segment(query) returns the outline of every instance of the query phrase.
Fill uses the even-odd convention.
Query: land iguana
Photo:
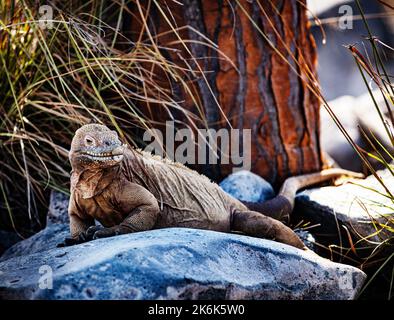
[[[202,229],[224,232],[240,232],[250,236],[275,240],[302,249],[306,249],[305,245],[293,231],[279,220],[286,220],[293,209],[296,191],[301,188],[343,175],[354,176],[354,173],[340,169],[329,169],[316,173],[288,178],[275,198],[252,208],[232,197],[207,178],[181,164],[129,147],[121,142],[116,132],[103,125],[97,124],[87,124],[78,129],[72,141],[69,157],[72,166],[71,179],[71,192],[69,211],[71,238],[67,238],[62,245],[73,245],[94,239],[147,230],[171,227],[182,227]],[[103,226],[95,226],[95,220],[99,221]]]

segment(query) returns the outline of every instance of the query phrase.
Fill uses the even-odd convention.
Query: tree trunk
[[[214,129],[224,128],[251,129],[251,170],[265,178],[276,187],[287,177],[321,169],[322,163],[319,142],[319,102],[309,89],[306,68],[314,75],[316,55],[314,41],[310,33],[306,15],[305,0],[274,0],[270,1],[254,0],[250,1],[242,0],[186,0],[178,2],[170,1],[139,1],[143,14],[148,16],[148,27],[163,56],[180,66],[198,71],[199,66],[205,73],[205,78],[198,72],[187,80],[198,99],[198,105],[179,83],[172,82],[167,84],[177,101],[182,101],[181,106],[199,116],[201,109],[206,121],[197,122],[197,126],[203,128],[205,124]],[[215,180],[219,180],[233,171],[233,165],[199,165],[194,167]],[[129,8],[135,17],[124,23],[124,29],[133,32],[134,40],[138,37],[143,26],[141,22],[141,12],[136,4]],[[162,122],[171,118],[164,108],[159,108],[152,114],[148,108],[142,107],[144,114],[152,120]],[[168,21],[178,28],[178,35],[184,39],[188,39],[186,46],[179,42],[179,38],[169,25]],[[176,112],[172,115],[181,122],[185,123],[189,122],[182,112]],[[205,36],[218,46],[218,51],[212,45],[206,45]],[[145,28],[144,38],[150,38]],[[168,20],[164,19],[163,12],[167,15]],[[177,52],[163,48],[177,49]],[[232,60],[233,66],[225,56]],[[189,28],[180,28],[188,24]]]

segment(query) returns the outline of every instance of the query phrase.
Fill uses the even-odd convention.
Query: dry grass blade
[[[98,122],[110,123],[129,144],[138,145],[133,134],[135,128],[147,129],[156,124],[141,109],[141,105],[147,106],[152,115],[159,108],[165,110],[171,118],[174,112],[183,112],[189,122],[186,126],[195,126],[195,122],[206,123],[199,99],[188,81],[196,76],[205,77],[203,70],[195,62],[196,68],[179,66],[166,59],[161,52],[174,48],[159,47],[153,36],[147,41],[141,38],[135,43],[121,33],[120,28],[124,14],[129,12],[130,1],[122,0],[111,2],[107,7],[100,1],[83,1],[73,0],[64,4],[58,1],[49,1],[56,15],[50,21],[54,27],[41,29],[36,5],[24,0],[9,0],[1,3],[0,8],[0,127],[0,158],[2,162],[0,169],[0,183],[8,201],[0,203],[0,224],[19,229],[17,224],[28,225],[30,219],[31,229],[37,230],[37,223],[32,221],[37,215],[39,204],[44,201],[47,187],[65,191],[67,187],[69,166],[62,167],[58,164],[67,164],[67,148],[74,132],[81,125],[93,119]],[[163,86],[163,78],[177,83],[200,110],[196,115],[182,108],[182,101],[176,101],[171,88]],[[178,41],[187,48],[189,44],[180,37],[178,27],[171,24],[171,15],[163,9],[161,3],[152,2],[171,26],[173,32],[179,36]],[[209,38],[203,37],[201,43],[215,50],[222,59],[228,59]],[[144,22],[140,35],[149,31],[146,12],[135,18]],[[26,195],[21,199],[13,195]],[[119,46],[129,48],[119,51]],[[190,54],[185,61],[194,57]],[[29,215],[23,208],[28,208]]]

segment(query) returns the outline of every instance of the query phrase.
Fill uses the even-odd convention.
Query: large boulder
[[[343,232],[352,236],[355,247],[369,247],[372,249],[377,245],[392,237],[392,229],[394,226],[394,212],[392,200],[385,196],[386,192],[382,186],[374,176],[370,176],[363,180],[359,180],[339,186],[330,186],[303,191],[296,196],[296,209],[294,214],[301,216],[303,220],[311,223],[311,225],[320,225],[320,229],[311,231],[322,235],[326,234],[335,237],[339,237],[339,234]],[[377,173],[388,187],[394,185],[394,176],[387,170],[382,170]]]
[[[56,247],[56,245],[63,242],[65,238],[70,235],[69,226],[68,224],[62,224],[57,224],[48,225],[47,227],[36,234],[25,240],[17,243],[4,252],[4,253],[0,258],[0,262],[7,260],[14,257],[25,256],[29,255],[33,253],[43,252]]]
[[[29,246],[29,253],[24,249],[16,250],[0,263],[0,298],[7,299],[353,299],[365,281],[365,274],[358,269],[350,266],[331,262],[312,253],[303,251],[280,243],[240,235],[181,228],[155,230],[102,239],[71,247],[55,248],[53,243],[48,241],[52,229],[54,240],[64,236],[53,224],[34,239],[41,246]]]
[[[50,194],[50,202],[48,210],[46,225],[47,226],[54,224],[63,224],[62,228],[59,226],[55,228],[58,229],[65,228],[65,224],[69,223],[68,213],[67,212],[69,200],[69,196],[61,192],[56,191],[52,190]],[[37,235],[27,239],[27,240],[22,242],[20,246],[14,245],[24,239],[15,232],[0,230],[0,257],[4,259],[3,254],[10,247],[14,246],[12,250],[8,250],[7,256],[13,253],[14,250],[21,250],[21,248],[25,248],[23,251],[28,253],[31,248],[29,247],[38,247],[42,245],[37,243]],[[43,237],[47,231],[40,231],[38,238],[44,241],[49,241],[49,244],[53,244],[54,240],[51,237],[54,230],[50,231],[51,236],[47,238]]]
[[[237,199],[241,201],[252,202],[263,202],[267,200],[271,199],[276,195],[270,183],[261,177],[249,171],[245,170],[241,170],[231,174],[227,177],[220,183],[220,187],[226,192]]]
[[[67,194],[53,190],[52,189],[50,196],[50,202],[48,210],[47,219],[47,226],[53,224],[68,224],[69,222],[68,212],[69,196]]]

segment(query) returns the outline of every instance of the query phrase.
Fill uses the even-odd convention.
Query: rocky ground
[[[338,229],[350,234],[355,239],[360,240],[353,244],[357,247],[366,247],[374,248],[378,244],[388,239],[393,236],[392,232],[383,226],[391,226],[394,220],[393,203],[391,199],[385,196],[385,192],[383,188],[373,175],[368,178],[339,186],[331,186],[307,190],[298,194],[297,201],[296,213],[305,220],[309,221],[315,225],[319,225],[320,233],[324,232],[328,235],[333,235],[338,234]],[[394,184],[394,178],[388,170],[381,170],[378,175],[389,185]]]
[[[310,252],[306,252],[273,241],[258,239],[236,234],[227,234],[209,231],[176,228],[151,231],[98,240],[68,248],[55,248],[68,234],[67,207],[68,197],[59,193],[53,193],[46,228],[39,233],[10,247],[0,258],[0,297],[15,299],[239,299],[355,299],[366,279],[365,273],[353,266],[333,262]],[[390,217],[390,206],[376,206],[376,202],[386,204],[387,198],[380,198],[370,190],[356,185],[347,184],[339,187],[325,187],[305,191],[298,194],[295,216],[317,226],[307,231],[297,230],[308,245],[316,250],[314,236],[320,242],[324,233],[330,235],[332,242],[340,229],[346,229],[354,238],[371,234],[376,226],[371,223],[371,215],[379,222]],[[273,196],[273,189],[261,178],[248,172],[238,172],[221,183],[224,190],[244,200],[263,201]],[[383,230],[367,243],[371,247],[391,235]],[[380,188],[371,177],[361,183],[368,187]],[[385,172],[380,172],[386,180],[392,178]],[[366,243],[356,242],[359,247]],[[369,213],[364,210],[366,205]]]
[[[313,253],[306,252],[276,242],[232,234],[226,234],[217,232],[179,228],[157,230],[126,235],[94,241],[85,244],[64,248],[55,248],[55,243],[61,241],[68,232],[67,224],[54,224],[31,238],[18,244],[3,257],[0,263],[0,296],[6,299],[336,299],[353,299],[365,281],[366,275],[357,268],[332,262]]]

